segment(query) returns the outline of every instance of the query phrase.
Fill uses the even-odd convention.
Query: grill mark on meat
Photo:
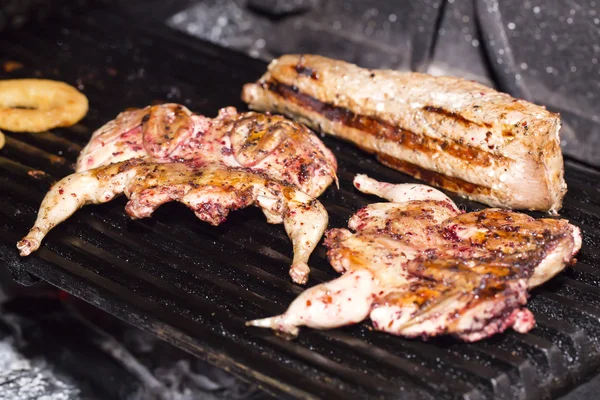
[[[300,92],[296,86],[289,86],[274,80],[260,83],[266,88],[273,93],[302,107],[307,108],[322,115],[332,121],[340,122],[347,126],[392,142],[396,143],[409,149],[423,153],[432,154],[442,151],[452,156],[466,161],[473,165],[488,167],[492,165],[494,161],[504,163],[509,160],[505,157],[491,154],[481,150],[469,144],[463,144],[453,140],[444,140],[420,135],[393,125],[374,117],[358,115],[347,109],[322,102],[310,96]]]
[[[479,124],[466,118],[458,113],[439,107],[438,107],[428,105],[423,107],[423,110],[426,112],[435,113],[454,120],[468,127],[474,126],[482,126],[490,129],[492,125],[488,123]]]
[[[314,70],[304,65],[304,56],[301,56],[298,61],[296,65],[292,67],[297,74],[300,75],[308,76],[315,80],[319,80],[319,76],[318,73]]]
[[[319,78],[318,72],[315,71],[301,64],[297,64],[294,68],[295,72],[299,75],[307,76],[311,78],[311,79],[318,80]]]
[[[301,55],[287,54],[275,60],[258,80],[244,85],[241,98],[252,110],[277,112],[306,124],[317,130],[350,142],[359,147],[367,147],[371,153],[383,153],[450,176],[456,176],[466,181],[494,188],[489,195],[458,192],[459,195],[497,207],[556,213],[561,207],[566,188],[563,175],[563,163],[559,139],[561,123],[559,114],[547,112],[544,107],[519,99],[472,81],[450,77],[437,77],[425,74],[384,70],[370,70],[342,61],[314,55]],[[324,114],[320,108],[324,105],[340,107],[361,116],[375,118],[394,127],[411,131],[423,140],[433,138],[470,152],[469,144],[476,151],[486,154],[491,162],[490,166],[458,156],[434,144],[430,152],[411,148],[396,140],[389,140],[382,134],[365,132]],[[297,65],[318,71],[320,76],[318,82],[294,70]],[[298,100],[302,94],[322,103],[312,102],[312,108]],[[286,88],[278,85],[286,85],[292,89],[292,93],[282,93]]]
[[[252,112],[239,113],[232,107],[220,109],[217,118],[210,118],[193,113],[183,106],[171,103],[154,106],[148,106],[139,111],[121,113],[96,131],[89,142],[78,157],[76,171],[80,172],[109,164],[135,158],[151,159],[161,163],[194,161],[194,166],[199,167],[207,163],[220,162],[232,166],[241,166],[267,172],[271,178],[297,187],[311,197],[320,195],[336,177],[337,163],[333,155],[310,129],[279,116]]]
[[[391,156],[381,154],[377,156],[378,160],[385,165],[392,168],[415,177],[430,184],[455,192],[461,191],[470,195],[475,194],[490,194],[493,190],[488,187],[468,182],[459,178],[445,175],[440,173],[425,169],[416,165],[396,158]]]

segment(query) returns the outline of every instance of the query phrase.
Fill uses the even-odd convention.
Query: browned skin
[[[316,199],[336,178],[337,162],[330,150],[305,126],[278,116],[253,112],[239,113],[232,107],[221,108],[216,119],[194,114],[181,104],[167,103],[123,112],[94,132],[90,140],[78,157],[76,173],[65,177],[47,193],[38,213],[36,223],[27,236],[17,244],[21,254],[25,256],[36,250],[47,233],[85,204],[105,202],[122,193],[129,197],[127,212],[137,218],[149,216],[155,208],[166,202],[178,201],[193,209],[199,218],[214,225],[221,224],[231,210],[254,204],[262,208],[269,223],[282,223],[294,245],[294,257],[289,273],[295,283],[306,283],[309,275],[308,258],[324,232],[328,219],[326,211]]]
[[[95,204],[107,202],[124,193],[129,199],[126,208],[127,213],[135,218],[148,218],[158,207],[167,202],[177,201],[192,209],[198,218],[213,225],[219,225],[225,221],[230,211],[253,205],[260,207],[270,223],[283,223],[286,231],[293,243],[294,253],[290,274],[296,283],[306,283],[309,273],[308,258],[320,239],[327,225],[328,217],[324,207],[316,200],[295,188],[273,180],[268,175],[240,167],[228,167],[218,163],[197,166],[189,162],[153,163],[139,158],[72,174],[62,179],[51,188],[43,200],[35,223],[29,232],[17,245],[23,257],[38,249],[42,240],[49,231],[68,218],[80,208],[88,204]]]
[[[351,221],[352,232],[346,229],[331,229],[326,234],[325,246],[329,248],[328,257],[335,269],[341,272],[366,268],[375,272],[374,276],[382,279],[378,293],[374,293],[372,318],[376,329],[405,336],[433,336],[441,334],[452,334],[468,341],[478,340],[514,325],[517,318],[533,318],[527,310],[521,310],[527,299],[527,282],[534,274],[536,269],[550,253],[564,247],[563,255],[568,261],[577,245],[574,241],[573,227],[565,220],[543,219],[536,220],[524,214],[497,209],[461,214],[447,218],[452,212],[439,202],[429,201],[417,201],[397,207],[390,206],[383,221],[373,216],[372,205],[358,211]],[[376,318],[378,308],[403,310],[411,315],[397,315],[403,321],[400,326],[392,319]],[[515,329],[530,330],[532,321],[519,321]],[[463,236],[467,230],[481,230],[467,236]],[[536,281],[548,279],[552,276],[536,277]],[[386,326],[381,326],[382,320],[386,320]]]
[[[354,187],[364,193],[378,196],[391,202],[370,204],[357,211],[348,222],[348,229],[332,229],[327,232],[325,244],[332,267],[342,275],[333,280],[311,287],[298,296],[283,314],[249,321],[248,325],[273,329],[293,336],[297,335],[301,326],[319,329],[329,329],[356,323],[370,317],[375,329],[402,336],[425,338],[448,333],[467,341],[479,340],[511,327],[522,334],[533,328],[536,323],[533,314],[523,306],[527,303],[528,290],[550,279],[565,268],[582,246],[580,229],[564,220],[544,219],[536,220],[527,215],[500,209],[491,209],[465,214],[442,192],[425,185],[380,182],[360,173],[354,180]]]
[[[376,154],[384,164],[469,198],[499,207],[549,211],[553,213],[560,209],[566,188],[563,176],[563,164],[558,135],[560,116],[531,103],[516,99],[476,83],[449,77],[434,77],[423,74],[368,70],[340,61],[312,55],[285,55],[271,63],[268,70],[257,83],[245,85],[241,97],[252,109],[282,113],[314,128],[352,142],[361,148]]]
[[[489,195],[493,190],[488,187],[471,183],[458,178],[441,174],[398,159],[384,154],[380,154],[376,157],[382,164],[417,178],[434,186],[441,187],[454,192],[462,192],[471,195],[475,194],[484,195]]]
[[[222,108],[215,119],[192,113],[180,104],[163,104],[138,110],[122,112],[116,118],[97,130],[78,158],[77,167],[78,172],[120,161],[136,158],[142,158],[154,162],[168,162],[193,161],[196,166],[217,161],[232,167],[245,167],[268,175],[272,178],[297,187],[311,197],[318,197],[336,178],[337,162],[330,150],[305,126],[286,119],[281,116],[252,112],[238,113],[234,107]]]
[[[357,114],[345,108],[334,106],[317,100],[296,90],[291,86],[272,81],[261,83],[262,87],[297,105],[318,113],[331,120],[374,136],[379,139],[393,141],[409,149],[423,153],[430,154],[435,153],[436,148],[440,148],[453,156],[469,162],[475,163],[483,167],[489,167],[494,159],[506,164],[509,160],[501,155],[494,155],[476,148],[463,141],[444,140],[425,136],[406,130],[375,117]],[[426,107],[425,111],[437,113],[449,118],[454,118],[462,124],[466,124],[460,117],[448,112],[430,107]]]
[[[223,118],[223,126],[216,125],[214,129],[229,134],[232,154],[241,166],[266,173],[279,180],[299,188],[311,196],[318,197],[333,180],[337,181],[337,161],[329,149],[305,126],[289,120],[281,116],[251,112],[245,112],[231,118]]]
[[[142,119],[142,132],[145,149],[150,157],[159,159],[168,157],[181,142],[191,137],[193,131],[194,125],[191,112],[181,105],[173,104],[152,106],[149,111]],[[173,116],[169,117],[167,112],[172,112]]]
[[[298,140],[293,136],[299,136],[299,125],[293,124],[280,116],[268,116],[264,114],[253,114],[243,115],[233,123],[227,124],[226,128],[231,130],[230,138],[233,151],[241,165],[246,167],[255,165],[262,160],[277,148],[288,137],[292,140]]]

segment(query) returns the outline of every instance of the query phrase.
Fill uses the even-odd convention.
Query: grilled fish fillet
[[[381,183],[360,174],[354,181],[359,190],[386,198],[392,202],[371,204],[358,211],[349,221],[349,229],[332,229],[327,232],[325,243],[331,265],[343,275],[335,280],[318,285],[303,292],[282,315],[253,321],[249,325],[269,328],[292,335],[297,335],[299,326],[325,329],[357,323],[370,316],[374,329],[406,337],[428,337],[449,334],[466,341],[476,341],[511,328],[519,332],[527,332],[536,324],[533,314],[525,308],[529,289],[549,280],[569,263],[581,247],[581,231],[566,220],[548,219],[535,219],[527,215],[497,208],[468,213],[460,212],[454,203],[441,192],[421,185]]]
[[[123,193],[130,199],[125,209],[132,218],[147,218],[162,204],[173,201],[181,202],[193,210],[198,218],[216,226],[225,221],[229,211],[255,205],[263,209],[269,223],[282,223],[293,244],[294,254],[290,274],[296,283],[305,283],[309,275],[308,258],[321,238],[328,222],[328,215],[321,203],[294,187],[285,185],[248,169],[228,167],[221,164],[210,164],[198,167],[190,163],[153,163],[139,158],[72,174],[55,183],[43,200],[35,223],[31,230],[17,245],[21,255],[26,256],[38,249],[42,240],[51,229],[68,218],[80,208],[88,204],[104,203]]]
[[[563,176],[563,160],[559,141],[560,115],[548,111],[543,107],[512,97],[471,81],[450,77],[436,77],[419,73],[364,69],[349,63],[314,55],[285,55],[271,62],[266,73],[255,83],[245,84],[241,96],[251,109],[282,113],[314,128],[349,141],[363,149],[376,154],[382,163],[432,184],[456,192],[465,197],[497,207],[548,211],[554,214],[561,208],[566,186]]]

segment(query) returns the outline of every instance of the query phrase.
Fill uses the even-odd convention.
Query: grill
[[[1,78],[37,76],[63,80],[80,88],[90,99],[90,112],[79,125],[40,134],[7,134],[7,145],[0,153],[0,257],[23,285],[41,279],[87,301],[261,387],[276,398],[333,398],[474,399],[503,398],[537,399],[560,395],[590,377],[600,365],[600,172],[567,158],[565,164],[569,189],[561,215],[583,228],[584,244],[577,264],[533,293],[529,305],[537,320],[536,328],[527,334],[505,333],[478,343],[466,344],[445,338],[423,342],[372,332],[367,324],[328,331],[303,330],[297,340],[287,341],[266,330],[244,327],[245,320],[281,313],[304,288],[292,284],[286,271],[291,259],[291,245],[282,227],[268,225],[257,208],[234,212],[226,223],[216,228],[196,220],[186,207],[171,203],[160,208],[151,219],[132,221],[125,215],[123,199],[103,205],[86,207],[49,234],[41,249],[26,259],[19,258],[15,245],[33,223],[42,198],[52,182],[72,172],[74,160],[92,132],[125,108],[167,101],[180,102],[196,112],[214,116],[220,106],[235,105],[244,110],[239,98],[242,84],[260,76],[267,65],[231,51],[195,40],[164,27],[133,28],[128,20],[106,10],[96,10],[79,19],[61,17],[33,29],[0,36],[1,62],[18,61],[24,65],[20,70],[0,73]],[[410,183],[411,178],[387,168],[354,147],[327,136],[322,140],[337,154],[341,189],[329,188],[321,199],[330,214],[330,227],[341,227],[357,208],[374,200],[352,189],[351,180],[356,173],[365,171],[377,179]],[[310,286],[336,276],[326,260],[324,248],[320,245],[312,256]],[[454,198],[470,210],[483,206]]]

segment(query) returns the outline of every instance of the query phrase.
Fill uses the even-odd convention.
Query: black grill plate
[[[19,61],[25,66],[20,70],[0,73],[2,78],[37,76],[63,80],[80,88],[90,99],[90,112],[79,125],[42,134],[7,134],[7,146],[0,151],[0,256],[25,284],[37,276],[182,348],[251,381],[257,382],[276,397],[421,399],[546,398],[564,392],[592,374],[599,367],[600,311],[600,172],[566,159],[566,178],[569,188],[562,215],[583,228],[584,244],[578,264],[534,292],[530,304],[537,318],[537,327],[526,335],[509,332],[475,344],[463,344],[447,338],[426,342],[408,340],[370,331],[367,324],[329,331],[303,330],[296,341],[285,341],[266,330],[245,328],[245,320],[280,313],[303,289],[291,283],[286,271],[291,259],[291,246],[282,226],[269,226],[256,208],[233,213],[228,222],[216,228],[196,220],[190,210],[172,203],[163,207],[151,218],[132,222],[124,213],[122,200],[99,206],[88,206],[50,233],[39,251],[22,260],[14,246],[34,222],[41,199],[52,182],[70,173],[75,159],[92,132],[127,107],[141,107],[155,102],[176,101],[199,113],[214,117],[220,107],[233,105],[245,110],[239,99],[242,84],[259,78],[267,65],[158,26],[147,29],[133,27],[129,20],[98,9],[81,18],[61,19],[36,27],[0,36],[1,61]],[[355,191],[350,183],[355,173],[367,172],[375,178],[398,182],[412,181],[406,176],[386,168],[352,146],[326,136],[325,143],[334,150],[340,165],[341,190],[331,188],[321,197],[330,214],[330,226],[346,226],[347,218],[359,207],[373,200]],[[318,247],[313,257],[310,285],[335,277],[326,260],[324,247]],[[478,204],[458,200],[470,209],[481,208]]]

